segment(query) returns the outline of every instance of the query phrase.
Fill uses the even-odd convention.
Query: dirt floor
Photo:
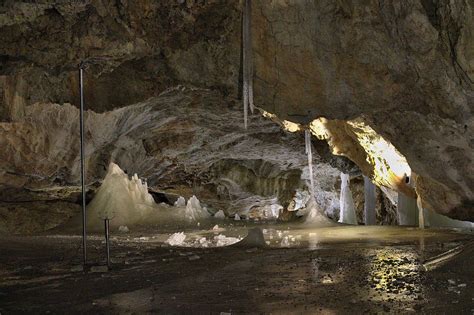
[[[472,263],[472,254],[462,255],[441,268],[428,272],[423,271],[420,264],[422,260],[474,239],[472,234],[443,233],[441,237],[427,239],[423,244],[413,241],[387,243],[369,242],[357,240],[322,244],[316,248],[309,246],[296,246],[292,248],[181,248],[165,246],[162,242],[144,241],[147,237],[133,236],[113,236],[112,243],[113,264],[111,270],[105,272],[97,267],[104,259],[104,244],[99,236],[92,236],[88,243],[90,265],[85,273],[81,267],[81,240],[79,236],[57,236],[1,237],[0,242],[0,311],[1,315],[18,313],[41,314],[51,313],[128,314],[159,313],[274,313],[368,314],[379,313],[474,314],[474,267]]]

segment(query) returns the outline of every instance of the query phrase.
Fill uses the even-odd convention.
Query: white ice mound
[[[225,219],[226,217],[224,212],[222,211],[224,210],[219,210],[218,212],[214,214],[214,217],[218,219]]]
[[[229,237],[222,234],[220,234],[214,237],[215,245],[217,247],[222,247],[231,245],[236,243],[240,241],[242,239],[235,237]]]
[[[173,234],[164,242],[172,246],[178,246],[183,245],[184,242],[186,238],[186,235],[183,233],[185,232],[178,232]]]
[[[209,218],[211,216],[210,215],[207,211],[207,209],[201,207],[200,202],[197,198],[197,197],[193,195],[188,201],[186,206],[185,215],[186,220],[191,221],[197,221],[201,219]]]
[[[306,213],[308,213],[305,220],[306,223],[313,224],[319,226],[328,226],[335,225],[335,223],[324,214],[324,212],[317,203],[314,197],[310,197],[308,201],[306,208],[304,209]]]
[[[184,197],[180,196],[179,197],[174,204],[175,207],[185,207],[186,205],[186,201]]]
[[[139,222],[155,211],[156,205],[153,198],[148,192],[147,184],[142,182],[136,174],[130,179],[120,168],[117,164],[110,163],[107,173],[103,181],[94,198],[88,206],[88,224],[102,226],[101,220],[106,218],[111,219],[111,225],[115,227],[128,225],[132,225]]]

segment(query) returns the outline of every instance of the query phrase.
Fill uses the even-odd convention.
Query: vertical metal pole
[[[86,229],[86,202],[85,179],[85,173],[84,150],[84,105],[83,82],[83,64],[81,63],[79,71],[80,77],[80,151],[81,175],[82,197],[82,209],[83,239],[83,264],[86,265],[87,261],[87,255],[86,242],[87,238]]]
[[[105,231],[106,249],[107,265],[110,269],[110,253],[109,236],[109,219],[104,219],[105,227]]]

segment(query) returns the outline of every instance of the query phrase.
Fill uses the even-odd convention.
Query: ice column
[[[242,55],[243,87],[242,91],[243,95],[244,123],[244,127],[247,128],[248,112],[249,106],[252,113],[254,109],[253,96],[253,75],[252,52],[251,25],[251,0],[244,0],[244,4],[242,24]]]
[[[406,195],[402,192],[398,192],[397,211],[399,225],[407,225],[414,226],[418,225],[418,217],[417,219],[418,214],[417,203],[416,199]],[[411,184],[410,182],[411,178],[407,175],[405,178],[407,184]]]
[[[311,134],[310,130],[305,130],[305,152],[307,155],[308,160],[308,164],[310,180],[310,185],[311,185],[309,190],[311,195],[311,199],[315,197],[314,190],[314,184],[313,169],[313,165],[312,160],[313,160],[312,156],[311,143]]]
[[[376,223],[376,212],[375,205],[376,199],[375,186],[369,178],[365,176],[363,176],[364,180],[364,196],[365,200],[364,207],[364,215],[365,225],[375,225]]]
[[[425,227],[424,208],[423,210],[421,199],[419,195],[418,194],[417,199],[418,215],[418,219],[419,227],[420,229],[424,229]]]
[[[353,199],[349,184],[350,182],[350,178],[349,174],[341,173],[341,182],[340,205],[340,217],[339,222],[348,224],[352,224],[357,225],[357,220],[355,212],[355,208]]]

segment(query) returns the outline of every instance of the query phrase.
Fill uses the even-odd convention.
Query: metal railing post
[[[84,149],[84,96],[83,79],[84,65],[82,62],[79,66],[80,86],[80,152],[81,174],[81,179],[82,201],[82,220],[83,228],[82,233],[83,241],[82,239],[83,255],[83,263],[85,267],[87,260],[87,251],[86,244],[87,240],[86,223],[86,202],[85,179],[85,172]]]

